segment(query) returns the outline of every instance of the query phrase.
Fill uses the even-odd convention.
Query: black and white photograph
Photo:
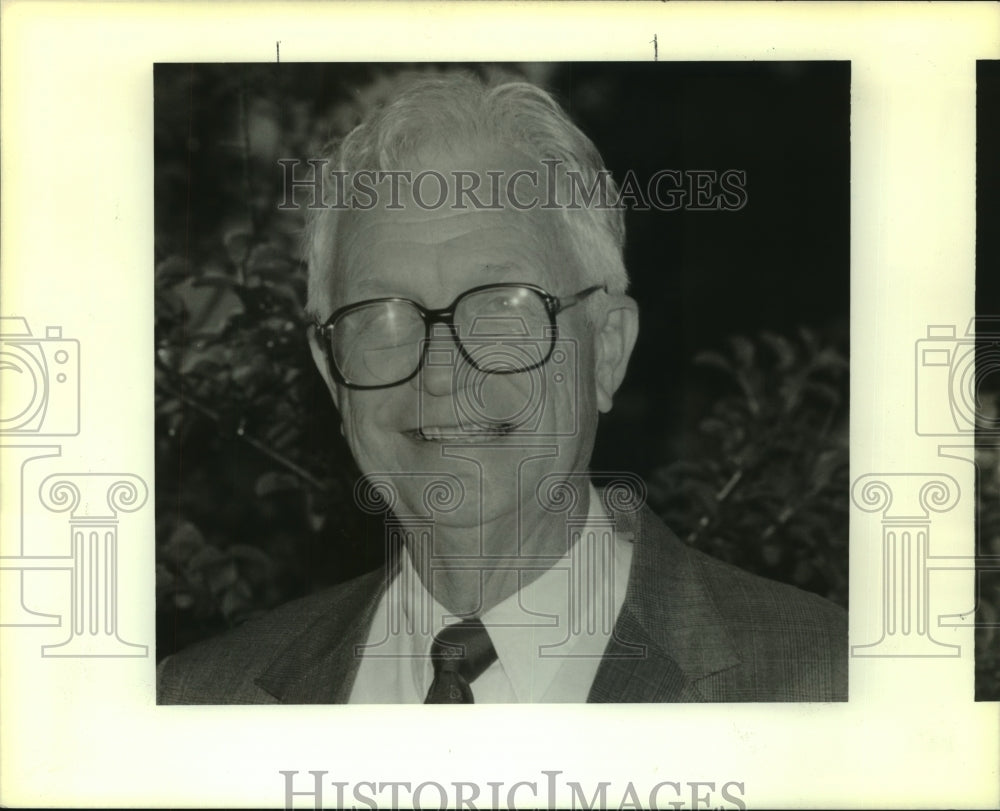
[[[847,699],[850,67],[848,62],[155,65],[157,658],[161,703],[842,702]]]

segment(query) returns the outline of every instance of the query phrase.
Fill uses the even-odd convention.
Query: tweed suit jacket
[[[847,612],[818,596],[747,573],[684,545],[647,507],[638,512],[615,517],[617,531],[630,533],[634,546],[632,567],[624,602],[588,696],[588,702],[705,702],[836,701],[847,700]],[[158,668],[158,704],[347,703],[361,661],[355,647],[366,643],[372,621],[391,574],[380,570],[279,608],[220,637],[202,642],[165,659]]]

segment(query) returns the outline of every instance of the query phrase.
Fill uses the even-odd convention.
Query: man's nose
[[[465,362],[460,352],[454,336],[444,325],[435,325],[426,347],[423,366],[419,374],[413,380],[415,387],[422,387],[426,393],[436,396],[447,396],[452,394],[456,386],[456,377]]]

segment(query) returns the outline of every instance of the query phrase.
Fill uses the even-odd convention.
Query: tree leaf
[[[239,585],[238,581],[232,588],[228,588],[223,594],[220,603],[220,613],[228,620],[233,620],[249,606],[249,593],[237,587]]]
[[[230,227],[224,232],[222,240],[227,255],[233,265],[240,266],[248,257],[252,236],[249,223],[241,222]]]
[[[203,548],[205,542],[202,533],[191,521],[181,521],[174,529],[169,539],[161,548],[161,554],[163,558],[176,564],[180,564],[186,561]]]
[[[213,594],[219,594],[237,582],[239,575],[235,562],[229,560],[229,562],[213,570],[207,577],[207,583],[210,589]]]
[[[158,595],[167,591],[173,587],[176,581],[175,577],[167,568],[164,564],[157,564],[156,568],[155,583],[155,588]]]
[[[190,273],[189,263],[186,259],[176,255],[172,255],[163,260],[156,265],[154,272],[155,284],[159,287],[165,288],[189,277]]]
[[[696,354],[693,360],[693,364],[703,367],[708,367],[715,368],[720,370],[730,377],[735,377],[736,371],[730,360],[718,352],[705,350]]]
[[[273,471],[269,471],[258,478],[255,484],[255,491],[256,495],[263,497],[277,492],[300,489],[301,487],[301,480],[296,476],[290,473]]]
[[[767,331],[763,331],[760,336],[762,343],[766,344],[773,352],[777,360],[777,366],[780,371],[786,371],[790,369],[794,366],[797,359],[797,353],[794,346],[791,341],[784,337]]]
[[[191,594],[187,592],[182,592],[178,591],[173,596],[173,600],[174,604],[178,609],[185,610],[192,608],[196,602],[195,597]]]
[[[187,567],[190,571],[194,571],[225,563],[228,559],[226,555],[214,545],[208,544],[200,549],[190,560]]]
[[[754,366],[756,355],[755,347],[751,341],[744,336],[736,335],[730,338],[730,344],[732,348],[734,357],[737,359],[739,367],[743,369],[752,369]]]

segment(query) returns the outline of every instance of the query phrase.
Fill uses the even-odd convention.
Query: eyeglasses
[[[428,360],[433,338],[449,338],[457,347],[463,359],[478,371],[493,374],[510,374],[529,371],[549,361],[557,338],[556,316],[599,290],[607,291],[605,285],[596,285],[560,299],[535,285],[523,283],[500,283],[474,287],[460,294],[448,307],[430,310],[409,299],[396,297],[370,299],[337,309],[326,322],[312,325],[323,345],[331,375],[343,385],[353,389],[382,389],[402,384],[417,375]]]

